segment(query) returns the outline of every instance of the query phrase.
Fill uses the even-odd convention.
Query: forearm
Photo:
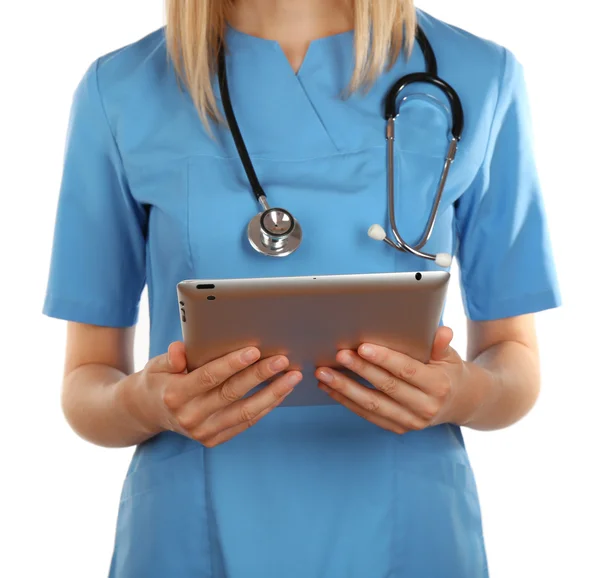
[[[126,390],[136,386],[135,381],[139,379],[139,374],[126,375],[114,368],[105,365],[89,364],[74,369],[65,379],[63,387],[62,402],[63,411],[68,422],[74,431],[84,439],[97,445],[108,447],[126,447],[138,444],[150,438],[154,433],[147,430],[128,407]]]
[[[506,341],[497,344],[484,351],[471,362],[467,363],[467,372],[464,385],[459,394],[458,407],[466,408],[459,421],[462,425],[479,430],[493,430],[505,428],[515,423],[525,416],[533,407],[538,397],[540,384],[539,365],[537,353],[529,347],[518,342]]]

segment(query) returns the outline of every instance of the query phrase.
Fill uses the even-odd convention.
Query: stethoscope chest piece
[[[269,208],[264,211],[255,215],[248,225],[248,238],[251,245],[255,250],[266,256],[283,257],[290,255],[299,247],[302,239],[302,230],[299,224],[288,211],[280,208]]]

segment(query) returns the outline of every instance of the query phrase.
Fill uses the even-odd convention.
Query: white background
[[[1,93],[0,252],[0,334],[2,338],[1,501],[2,548],[0,575],[7,578],[49,575],[93,578],[107,576],[121,485],[131,451],[97,448],[78,439],[64,422],[59,405],[65,331],[64,324],[41,316],[68,114],[73,90],[89,64],[98,56],[137,39],[163,24],[162,0],[30,1],[3,3],[0,66],[3,82]],[[598,236],[600,128],[598,99],[587,76],[598,68],[597,27],[583,0],[565,3],[467,0],[423,0],[419,5],[436,16],[509,47],[525,65],[532,104],[540,173],[545,186],[547,207],[564,301],[562,309],[538,316],[543,367],[543,390],[539,403],[527,419],[507,430],[491,433],[465,432],[479,487],[492,578],[577,577],[600,576],[598,441],[599,372],[598,289],[589,281],[599,268],[592,260]],[[455,346],[464,352],[464,319],[457,288],[453,285],[447,319],[457,334]],[[146,360],[148,321],[143,313],[138,333],[137,364],[141,368]]]

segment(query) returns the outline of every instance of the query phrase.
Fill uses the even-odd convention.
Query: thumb
[[[453,332],[451,328],[443,326],[438,328],[433,344],[431,352],[431,361],[441,361],[452,362],[457,355],[455,351],[449,346],[453,338]]]
[[[169,347],[167,353],[156,357],[150,361],[148,369],[155,373],[183,373],[187,366],[187,362],[185,352],[185,345],[181,342],[172,342]]]

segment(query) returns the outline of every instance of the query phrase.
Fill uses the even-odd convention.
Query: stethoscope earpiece
[[[452,263],[452,257],[450,254],[446,253],[438,253],[435,258],[435,262],[438,266],[443,268],[447,268],[451,267]]]
[[[369,237],[375,240],[380,241],[384,241],[386,238],[386,233],[383,227],[377,224],[373,224],[368,230]]]

